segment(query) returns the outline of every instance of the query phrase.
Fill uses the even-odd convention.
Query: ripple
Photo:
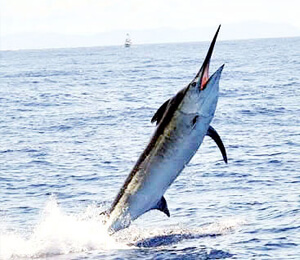
[[[224,165],[216,147],[206,138],[191,162],[165,194],[172,217],[167,218],[158,211],[150,211],[139,218],[123,237],[124,251],[117,246],[110,249],[96,247],[103,242],[103,233],[96,232],[99,228],[99,208],[91,204],[109,207],[141,152],[147,144],[155,128],[150,122],[152,115],[163,102],[189,83],[200,67],[208,42],[150,45],[137,45],[129,50],[117,46],[107,47],[1,52],[0,99],[1,113],[0,126],[0,196],[1,200],[0,219],[0,235],[4,235],[1,228],[12,230],[21,237],[11,236],[12,240],[0,239],[16,252],[24,255],[24,251],[33,249],[27,258],[34,257],[112,259],[210,259],[223,258],[246,259],[298,259],[300,254],[299,245],[299,157],[299,76],[294,72],[299,70],[296,63],[300,38],[272,39],[218,42],[215,50],[216,58],[211,66],[227,63],[220,82],[220,94],[213,124],[221,136],[226,148],[229,160],[228,165]],[[55,207],[49,226],[45,225],[37,244],[30,237],[35,232],[39,218],[43,213],[43,205],[51,194],[57,194],[60,206]],[[218,231],[220,227],[204,232],[205,223],[215,223],[227,216],[246,219],[246,224]],[[85,222],[75,218],[88,206],[93,209],[95,214]],[[70,252],[63,256],[53,255],[50,248],[62,253],[64,249]],[[54,243],[47,249],[44,241]],[[114,238],[123,240],[121,232]],[[128,243],[137,244],[128,248]],[[161,172],[163,178],[168,172]]]

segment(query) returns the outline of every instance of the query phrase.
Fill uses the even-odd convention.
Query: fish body
[[[107,226],[110,234],[129,226],[131,222],[146,212],[153,209],[157,209],[170,216],[166,201],[163,196],[166,191],[175,180],[197,151],[206,135],[210,136],[215,140],[221,151],[225,162],[227,162],[226,152],[223,144],[217,132],[210,125],[216,109],[218,99],[219,87],[219,81],[224,65],[223,65],[209,78],[209,64],[212,53],[220,27],[219,26],[202,66],[193,80],[186,87],[181,90],[172,98],[166,101],[157,111],[152,118],[152,122],[156,122],[157,126],[155,131],[148,145],[139,158],[115,199],[110,209],[106,212],[108,217]]]

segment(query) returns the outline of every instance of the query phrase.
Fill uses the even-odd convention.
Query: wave
[[[126,249],[128,246],[119,243],[105,231],[105,228],[99,215],[99,209],[95,206],[90,206],[82,214],[67,214],[62,211],[54,197],[50,198],[41,215],[41,219],[38,224],[34,227],[30,235],[9,231],[10,232],[2,231],[0,237],[1,244],[0,259],[19,258],[37,258],[48,257],[58,255],[64,255],[72,253],[85,252],[93,250]]]
[[[75,253],[96,252],[100,254],[107,251],[157,247],[178,243],[183,240],[190,239],[199,239],[205,237],[213,237],[222,235],[235,229],[243,223],[243,220],[237,218],[224,220],[197,228],[185,228],[176,226],[172,226],[165,228],[140,228],[134,225],[129,228],[119,232],[112,236],[107,233],[106,228],[102,223],[99,206],[93,205],[88,206],[84,212],[77,214],[66,214],[60,207],[55,197],[53,195],[43,209],[40,219],[36,225],[29,234],[16,231],[1,230],[0,241],[1,248],[0,253],[0,259],[37,258],[53,257],[60,255],[66,255]],[[228,253],[219,251],[217,253],[228,257]]]

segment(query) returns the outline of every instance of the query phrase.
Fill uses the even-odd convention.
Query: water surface
[[[220,152],[214,142],[207,137],[192,160],[165,195],[171,215],[170,219],[158,211],[152,211],[142,216],[129,228],[110,237],[105,233],[98,214],[109,206],[155,129],[150,120],[162,103],[191,81],[200,67],[210,43],[198,43],[141,45],[130,48],[112,47],[11,51],[1,52],[0,91],[0,258],[95,259],[213,259],[217,258],[248,259],[299,259],[300,251],[300,162],[300,75],[300,38],[274,39],[217,42],[211,64],[211,73],[225,63],[220,85],[220,95],[217,109],[212,125],[219,132],[226,147],[229,160],[228,165],[224,164]]]

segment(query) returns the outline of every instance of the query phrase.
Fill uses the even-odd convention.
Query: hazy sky
[[[291,34],[297,34],[300,30],[300,0],[284,0],[280,1],[274,0],[201,0],[0,0],[0,10],[1,20],[0,29],[2,45],[6,45],[7,38],[18,35],[20,40],[25,35],[29,35],[41,33],[45,35],[53,33],[67,35],[85,36],[102,33],[109,33],[113,31],[129,31],[166,28],[180,30],[201,27],[212,27],[216,28],[218,24],[235,24],[253,22],[265,23],[283,26],[291,29]],[[257,26],[257,31],[263,30]],[[274,37],[280,37],[280,32]]]

